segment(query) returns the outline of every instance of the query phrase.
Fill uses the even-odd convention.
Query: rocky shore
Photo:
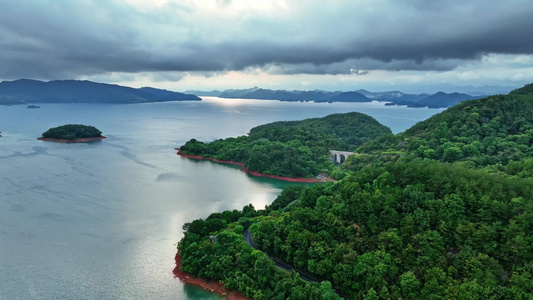
[[[208,160],[219,163],[231,164],[241,166],[242,170],[247,173],[254,176],[263,177],[287,181],[291,182],[310,183],[316,183],[323,182],[326,180],[318,180],[315,178],[296,178],[288,177],[273,175],[265,174],[247,169],[244,164],[240,162],[230,161],[226,161],[213,158],[185,154],[181,152],[180,148],[174,148],[178,151],[177,154],[184,157],[192,159],[203,160]]]
[[[236,291],[229,291],[223,288],[222,283],[212,280],[208,280],[200,278],[195,277],[190,273],[181,271],[182,258],[179,253],[179,245],[178,247],[178,251],[175,257],[176,265],[175,269],[173,270],[174,276],[180,279],[184,283],[193,285],[198,286],[206,290],[217,293],[220,295],[224,296],[229,300],[248,300],[249,298],[244,297],[240,292]]]
[[[108,138],[104,136],[100,136],[102,137],[86,138],[71,140],[67,140],[61,139],[49,138],[41,137],[37,138],[37,140],[50,141],[61,143],[73,143],[88,142],[100,140]]]

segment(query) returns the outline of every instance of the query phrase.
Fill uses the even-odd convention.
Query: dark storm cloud
[[[218,7],[201,7],[201,1],[169,2],[160,6],[144,4],[133,5],[123,1],[53,1],[9,0],[0,2],[0,51],[0,78],[9,79],[27,77],[48,79],[70,78],[115,72],[127,73],[168,71],[199,72],[212,72],[258,68],[277,74],[365,74],[365,70],[451,70],[465,61],[480,59],[486,53],[533,54],[533,39],[529,36],[533,29],[533,2],[516,0],[506,1],[353,1],[301,1],[297,4],[287,0],[285,7],[270,5],[263,9],[242,7],[235,1],[216,1]]]

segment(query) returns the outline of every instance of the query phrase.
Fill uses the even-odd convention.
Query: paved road
[[[302,279],[308,282],[316,282],[318,281],[305,274],[296,270],[291,266],[277,259],[270,257],[270,259],[274,262],[276,266],[288,272],[292,271],[293,270],[298,273]],[[257,249],[252,239],[252,237],[249,231],[249,226],[245,231],[243,235],[244,235],[245,240],[252,248]]]
[[[249,226],[244,232],[243,237],[244,235],[245,240],[252,248],[257,249],[257,248],[254,243],[252,239],[251,234],[249,231]]]
[[[310,276],[299,271],[295,269],[291,266],[275,258],[271,257],[269,257],[275,264],[278,267],[288,272],[292,271],[293,270],[299,274],[301,279],[302,279],[308,282],[320,282],[320,281],[310,277]],[[243,234],[245,240],[252,248],[257,249],[252,239],[251,233],[249,231],[249,227],[248,227]],[[349,299],[344,295],[342,294],[337,292],[341,299]]]

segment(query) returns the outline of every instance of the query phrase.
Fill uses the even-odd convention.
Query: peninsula
[[[96,128],[92,126],[83,125],[77,124],[69,124],[52,128],[51,128],[42,134],[42,137],[36,138],[39,140],[59,142],[64,143],[68,143],[87,142],[105,139],[107,137],[102,136],[102,132]]]
[[[246,167],[244,163],[240,162],[224,160],[220,160],[215,158],[210,157],[206,157],[195,155],[191,155],[182,153],[180,148],[175,148],[178,152],[176,153],[180,156],[185,157],[190,159],[205,160],[213,161],[213,162],[225,164],[230,164],[240,166],[244,172],[249,174],[253,176],[261,177],[265,177],[273,179],[282,180],[291,182],[308,183],[313,183],[326,182],[326,177],[318,179],[321,176],[313,177],[298,177],[298,178],[283,176],[274,175],[262,173],[250,170]]]
[[[216,140],[206,143],[194,139],[190,140],[180,147],[179,155],[194,159],[206,159],[217,162],[240,165],[244,171],[252,175],[299,182],[317,182],[316,175],[333,175],[334,165],[330,159],[330,150],[351,151],[364,143],[385,135],[391,135],[390,129],[369,116],[355,112],[340,114],[333,114],[325,117],[308,119],[297,121],[284,121],[265,124],[252,128],[249,135]]]

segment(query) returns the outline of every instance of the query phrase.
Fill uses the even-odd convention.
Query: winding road
[[[292,271],[293,270],[299,274],[300,278],[308,282],[316,282],[320,283],[320,280],[313,278],[309,275],[302,272],[294,268],[286,263],[275,258],[269,256],[270,259],[274,262],[276,266],[288,272]],[[252,248],[257,249],[250,233],[249,230],[250,226],[244,231],[243,235],[245,240]],[[341,293],[337,292],[337,293],[341,298],[342,299],[348,299],[346,296]]]
[[[299,274],[300,278],[308,282],[319,282],[318,280],[314,279],[308,275],[301,272],[297,270],[291,266],[275,258],[271,257],[269,257],[275,264],[278,267],[288,272],[292,271],[293,270]],[[252,239],[251,233],[249,231],[249,227],[248,227],[243,234],[245,240],[252,248],[257,249]]]

